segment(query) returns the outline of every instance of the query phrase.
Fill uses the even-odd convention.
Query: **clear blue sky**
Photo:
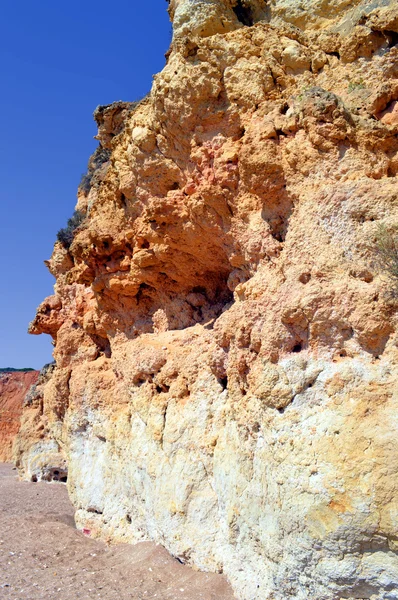
[[[0,71],[1,75],[0,110],[1,127],[0,148],[0,255],[2,262],[0,292],[0,367],[39,367],[52,360],[51,338],[47,336],[29,336],[26,332],[29,321],[34,317],[36,306],[51,293],[54,280],[42,262],[50,256],[57,231],[64,226],[74,209],[77,185],[97,144],[93,137],[97,133],[92,114],[97,105],[119,100],[132,101],[144,96],[150,90],[153,75],[163,68],[171,34],[166,0],[120,0],[116,2],[101,0],[71,0],[64,2],[49,0],[2,0],[0,28]]]

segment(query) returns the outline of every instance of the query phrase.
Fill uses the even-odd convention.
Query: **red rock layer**
[[[30,371],[28,372],[16,372],[0,374],[0,461],[5,462],[10,461],[12,457],[12,447],[14,439],[19,430],[24,397],[31,386],[37,382],[39,371]]]

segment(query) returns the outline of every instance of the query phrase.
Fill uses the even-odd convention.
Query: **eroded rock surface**
[[[23,404],[24,399],[28,390],[37,380],[38,375],[38,371],[22,371],[0,372],[0,462],[7,462],[12,460],[12,448],[14,440],[19,430]]]
[[[388,276],[375,266],[375,238],[380,224],[397,224],[398,212],[397,170],[398,14],[395,2],[331,2],[172,0],[169,7],[176,28],[166,68],[156,77],[150,95],[138,104],[119,103],[96,110],[100,148],[90,162],[88,177],[80,189],[77,208],[86,216],[69,247],[56,243],[49,267],[56,278],[55,294],[40,306],[30,332],[53,335],[57,366],[43,390],[42,417],[48,432],[41,443],[55,443],[69,464],[68,489],[77,510],[77,525],[104,539],[114,541],[156,540],[182,561],[206,570],[225,572],[241,600],[337,600],[341,598],[398,599],[397,515],[397,305]],[[21,471],[30,446],[22,440]]]
[[[55,481],[66,483],[67,479],[67,459],[58,440],[59,430],[54,429],[53,417],[55,416],[59,419],[63,409],[59,408],[65,400],[65,396],[57,385],[53,391],[54,397],[59,397],[51,405],[50,412],[47,407],[51,393],[52,378],[55,368],[55,363],[44,365],[42,370],[36,374],[36,380],[24,398],[22,414],[20,420],[20,434],[15,438],[12,457],[17,467],[26,479],[33,482],[44,481]],[[46,400],[43,398],[46,392]]]

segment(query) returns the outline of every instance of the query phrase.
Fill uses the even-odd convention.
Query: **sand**
[[[134,600],[233,600],[234,596],[223,576],[197,572],[180,563],[166,552],[163,548],[152,543],[142,543],[134,546],[124,545],[110,547],[99,541],[88,538],[75,529],[73,516],[74,510],[68,498],[65,485],[58,483],[30,483],[18,481],[16,473],[11,464],[0,464],[0,600],[73,600],[77,599]]]

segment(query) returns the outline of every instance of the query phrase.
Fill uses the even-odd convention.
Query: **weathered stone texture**
[[[398,447],[397,424],[397,306],[388,277],[375,266],[375,237],[379,225],[398,223],[397,169],[398,30],[395,2],[305,1],[250,2],[171,0],[170,11],[176,30],[166,68],[156,77],[150,95],[138,104],[119,103],[96,111],[101,149],[90,163],[90,183],[79,191],[78,208],[87,215],[68,250],[57,243],[48,266],[57,279],[54,296],[42,302],[30,331],[54,336],[57,367],[43,391],[43,410],[48,434],[69,462],[68,489],[77,508],[77,525],[107,540],[131,542],[150,539],[163,543],[175,556],[202,569],[225,572],[242,600],[337,600],[341,598],[398,599],[397,492]]]

